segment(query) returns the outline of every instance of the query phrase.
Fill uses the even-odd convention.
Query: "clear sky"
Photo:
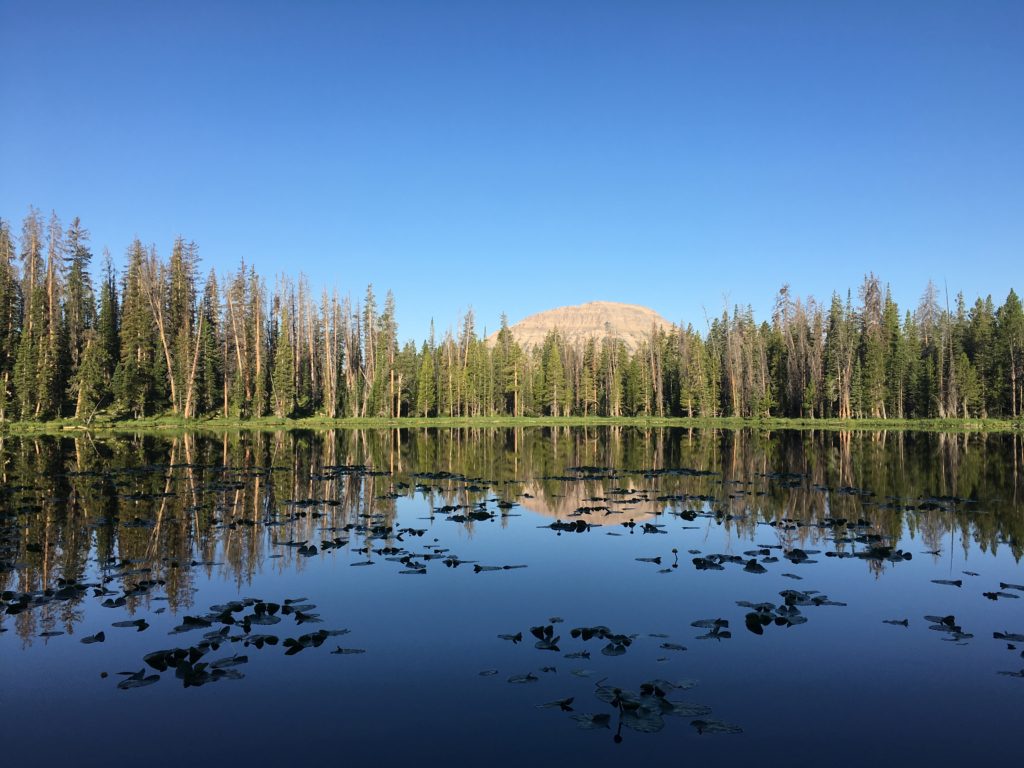
[[[30,203],[67,221],[77,214],[92,233],[95,253],[107,245],[119,261],[135,235],[166,254],[176,233],[199,242],[204,268],[231,269],[243,258],[267,276],[304,271],[312,281],[360,297],[369,282],[396,295],[401,338],[422,337],[432,316],[442,331],[472,305],[480,327],[495,328],[502,310],[513,320],[549,307],[601,299],[648,305],[670,320],[703,325],[704,314],[740,302],[766,318],[781,284],[826,301],[834,290],[854,289],[868,270],[889,282],[900,305],[916,304],[929,276],[972,297],[1024,286],[1024,2],[708,0],[704,2],[413,1],[407,2],[65,2],[0,0],[0,213],[17,230]]]

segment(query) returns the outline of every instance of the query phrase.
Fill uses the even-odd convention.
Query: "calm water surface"
[[[344,431],[0,439],[0,735],[6,764],[173,765],[231,760],[395,764],[609,764],[629,760],[757,761],[761,764],[955,763],[1015,759],[1024,686],[1024,604],[1024,448],[1021,437],[893,433],[731,432],[603,428],[585,429]]]

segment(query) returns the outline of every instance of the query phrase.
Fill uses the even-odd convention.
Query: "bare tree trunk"
[[[454,363],[453,354],[453,343],[450,341],[446,344],[448,361],[447,372],[449,416],[451,417],[455,415],[454,393],[453,376]]]
[[[307,306],[303,310],[306,324],[304,328],[309,359],[310,391],[311,407],[316,403],[322,390],[322,383],[319,379],[317,367],[315,336],[315,313],[311,302],[307,295],[306,302]]]
[[[226,337],[225,336],[224,347],[224,364],[223,387],[223,414],[224,418],[227,418],[229,414],[229,386],[228,382],[229,380],[227,362],[229,357],[228,352],[228,346]]]
[[[1017,393],[1017,374],[1015,357],[1011,349],[1011,364],[1010,368],[1011,388],[1011,415],[1015,418],[1019,415]]]
[[[519,410],[519,394],[518,371],[518,364],[513,366],[513,414],[517,417],[520,415]]]
[[[255,335],[254,343],[255,363],[255,383],[256,387],[263,388],[262,367],[262,316],[263,312],[260,297],[261,291],[258,280],[254,280],[252,301],[253,305],[253,320]],[[261,409],[265,398],[264,390],[260,396],[260,405]],[[262,416],[264,413],[257,413],[256,416]]]
[[[244,383],[247,402],[251,402],[252,394],[249,379],[245,374],[242,358],[242,344],[239,337],[234,307],[231,297],[230,287],[226,295],[233,336],[238,368],[237,375],[241,377]]]
[[[204,319],[204,313],[200,312],[199,317],[198,330],[196,336],[195,346],[192,363],[186,388],[186,394],[184,408],[184,414],[185,418],[192,418],[194,407],[193,401],[194,385],[198,364]]]
[[[323,397],[324,411],[328,418],[336,418],[337,397],[336,393],[337,381],[336,335],[337,329],[334,299],[329,303],[326,291],[322,293],[322,307],[321,311],[323,328],[322,372],[323,386]]]
[[[162,349],[164,354],[171,397],[172,409],[175,413],[180,413],[181,407],[178,397],[170,348],[166,333],[163,309],[162,282],[162,270],[157,269],[155,252],[142,260],[142,278],[145,283],[143,287],[149,302],[157,327]]]

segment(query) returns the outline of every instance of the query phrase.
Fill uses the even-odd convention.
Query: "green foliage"
[[[145,295],[143,272],[146,254],[140,241],[136,240],[129,249],[128,268],[124,281],[119,334],[120,358],[113,377],[113,386],[118,408],[137,418],[153,413],[156,409],[160,357],[157,353],[156,332],[150,304]]]
[[[553,331],[546,337],[542,350],[542,357],[540,375],[540,389],[541,403],[545,415],[558,416],[568,415],[568,403],[571,397],[568,388],[562,357],[562,349],[563,345],[557,331]]]
[[[436,414],[436,388],[434,358],[433,351],[424,343],[420,354],[421,362],[417,378],[416,415],[423,417],[431,416]]]
[[[44,302],[45,295],[42,287],[34,287],[31,291],[28,303],[28,310],[23,322],[13,370],[13,384],[17,395],[18,411],[21,419],[32,419],[38,417],[40,400],[38,389],[38,371],[42,356],[45,337],[44,328],[46,317]]]
[[[72,383],[72,390],[75,397],[75,417],[81,419],[89,419],[110,393],[110,362],[107,357],[107,352],[98,334],[91,330],[86,336],[79,364]]]
[[[196,382],[196,393],[197,413],[204,414],[216,412],[223,405],[224,363],[220,338],[220,311],[219,292],[215,273],[211,270],[208,277],[199,309],[201,323],[197,343],[199,347],[197,363]]]
[[[295,411],[295,380],[294,349],[292,343],[292,325],[287,305],[281,309],[279,326],[276,331],[276,345],[272,378],[272,386],[274,409],[275,415],[279,417],[290,417]]]
[[[80,220],[76,216],[69,225],[65,238],[65,258],[67,269],[64,302],[64,310],[67,328],[67,344],[70,357],[70,375],[73,379],[86,343],[86,334],[95,327],[97,319],[95,299],[90,271],[92,254],[88,247],[89,233],[82,226]]]

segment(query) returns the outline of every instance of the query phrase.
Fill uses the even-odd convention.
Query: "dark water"
[[[1016,758],[1024,681],[1024,642],[993,637],[1024,633],[1024,447],[1020,436],[782,432],[770,434],[622,429],[534,429],[202,434],[174,437],[4,439],[0,444],[0,741],[6,765],[170,765],[289,760],[316,763],[543,765],[647,760],[754,761],[760,764],[951,764]]]

